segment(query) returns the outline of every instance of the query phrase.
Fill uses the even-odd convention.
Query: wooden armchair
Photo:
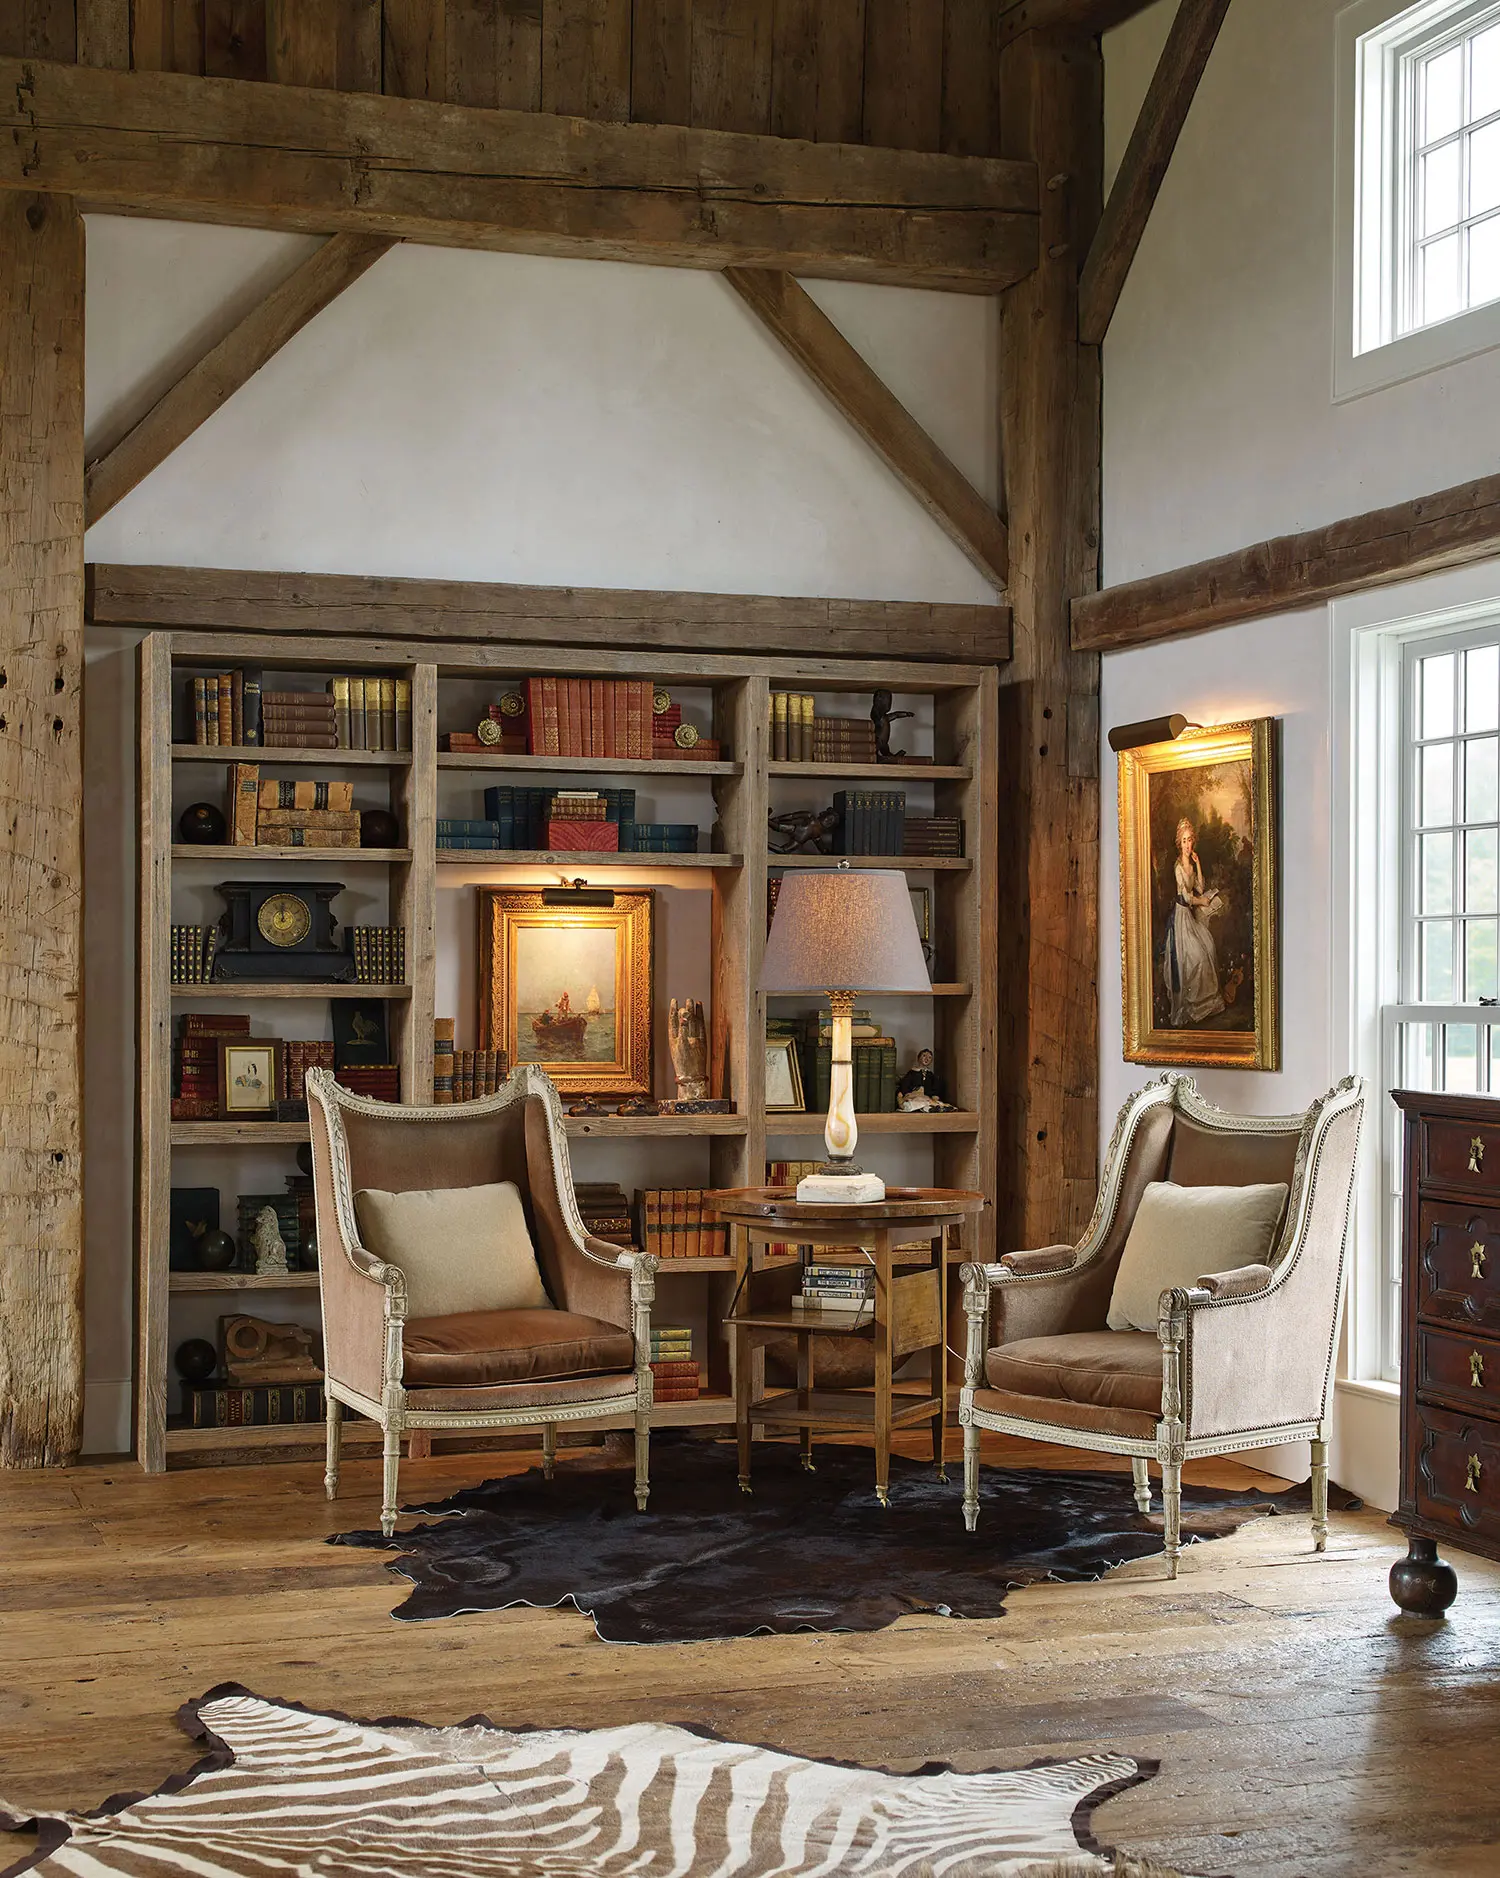
[[[1230,1116],[1202,1100],[1191,1077],[1169,1074],[1148,1085],[1123,1106],[1110,1142],[1096,1211],[1080,1243],[1006,1255],[997,1264],[962,1267],[969,1340],[959,1417],[965,1433],[965,1524],[976,1528],[980,1430],[987,1429],[1132,1458],[1136,1503],[1142,1514],[1150,1510],[1149,1459],[1161,1464],[1167,1572],[1175,1578],[1180,1548],[1181,1471],[1184,1460],[1311,1439],[1314,1549],[1326,1549],[1328,1410],[1345,1278],[1345,1262],[1364,1094],[1359,1078],[1347,1078],[1298,1117]],[[1110,1330],[1106,1323],[1117,1265],[1145,1189],[1153,1180],[1191,1187],[1283,1182],[1290,1188],[1268,1265],[1214,1273],[1215,1247],[1203,1246],[1204,1276],[1191,1288],[1162,1291],[1157,1332]]]
[[[318,1236],[327,1404],[327,1494],[337,1496],[342,1408],[351,1407],[381,1424],[384,1450],[382,1532],[394,1532],[402,1433],[541,1426],[546,1475],[552,1476],[556,1424],[635,1418],[636,1504],[647,1505],[651,1410],[650,1319],[656,1259],[590,1238],[578,1214],[558,1093],[542,1071],[519,1067],[495,1097],[444,1107],[402,1107],[354,1096],[322,1069],[307,1074]],[[363,1188],[397,1194],[505,1183],[517,1184],[548,1300],[546,1309],[480,1310],[423,1319],[407,1316],[407,1279],[398,1266],[378,1259],[362,1245],[354,1197]]]

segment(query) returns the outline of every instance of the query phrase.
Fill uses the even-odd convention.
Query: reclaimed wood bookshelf
[[[289,1169],[308,1128],[300,1122],[172,1121],[173,1013],[199,998],[231,1011],[239,1000],[263,1021],[279,1000],[384,998],[405,1101],[431,1099],[438,970],[438,894],[457,868],[485,883],[534,886],[594,868],[629,868],[650,886],[687,867],[711,876],[711,1063],[714,1092],[734,1099],[735,1113],[702,1117],[568,1116],[576,1175],[589,1179],[590,1142],[629,1142],[639,1153],[636,1188],[670,1184],[652,1171],[653,1144],[702,1143],[701,1187],[759,1185],[770,1157],[815,1157],[822,1115],[766,1111],[763,1068],[767,1000],[757,987],[771,876],[783,868],[836,866],[835,857],[771,855],[766,820],[788,782],[810,795],[869,780],[930,787],[934,811],[964,819],[964,857],[856,856],[853,865],[906,870],[933,898],[932,992],[913,995],[957,1106],[949,1113],[860,1115],[861,1134],[928,1157],[931,1184],[982,1190],[991,1203],[975,1230],[971,1256],[991,1257],[996,1171],[997,906],[995,901],[997,670],[988,666],[826,657],[791,658],[354,637],[312,621],[305,635],[152,630],[140,645],[140,855],[136,1454],[146,1470],[317,1448],[320,1427],[195,1429],[167,1423],[174,1301],[242,1299],[244,1309],[273,1308],[276,1294],[316,1292],[315,1273],[261,1280],[248,1273],[170,1272],[167,1222],[175,1152],[279,1150]],[[301,869],[311,863],[336,876],[352,865],[362,883],[385,870],[391,923],[405,928],[407,981],[403,986],[252,983],[172,984],[170,951],[174,880],[214,881],[216,871]],[[465,726],[444,700],[538,674],[651,679],[711,700],[711,731],[725,752],[721,761],[544,757],[439,750],[440,731]],[[536,778],[630,777],[700,790],[704,851],[694,854],[595,854],[436,849],[441,783],[471,772],[477,789],[509,772],[528,785]],[[412,685],[412,750],[399,752],[203,746],[181,741],[183,677],[247,664],[319,685],[332,672],[404,676]],[[238,762],[386,779],[405,846],[357,851],[186,845],[175,839],[174,773],[196,794],[210,794],[208,765]],[[933,762],[880,765],[770,760],[770,692],[793,688],[857,716],[876,687],[930,702]],[[659,1426],[733,1424],[729,1342],[721,1327],[736,1279],[734,1258],[663,1259],[657,1315],[669,1322],[674,1286],[702,1285],[704,1395],[696,1402],[659,1404]]]

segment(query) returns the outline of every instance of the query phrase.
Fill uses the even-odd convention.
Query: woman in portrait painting
[[[1225,1012],[1225,1002],[1220,989],[1217,953],[1209,922],[1223,905],[1216,889],[1206,889],[1202,865],[1196,850],[1194,824],[1184,816],[1176,825],[1175,900],[1167,927],[1163,961],[1163,978],[1169,1004],[1169,1022],[1173,1029],[1204,1022]]]

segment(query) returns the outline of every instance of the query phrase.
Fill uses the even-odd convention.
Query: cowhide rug
[[[650,1722],[595,1730],[506,1730],[478,1717],[449,1729],[393,1720],[365,1723],[263,1698],[226,1684],[181,1710],[180,1723],[209,1750],[194,1768],[147,1796],[118,1796],[94,1813],[20,1819],[0,1809],[0,1825],[39,1831],[38,1850],[18,1867],[52,1878],[310,1878],[710,1878],[1099,1878],[1177,1878],[1174,1874],[1105,1852],[1089,1832],[1090,1814],[1103,1800],[1155,1774],[1157,1764],[1105,1752],[1016,1770],[958,1774],[944,1767],[903,1775],[811,1760]]]
[[[734,1452],[723,1443],[656,1443],[649,1511],[636,1513],[629,1470],[563,1459],[549,1484],[538,1469],[462,1491],[440,1503],[407,1509],[435,1520],[386,1540],[378,1531],[345,1532],[331,1543],[396,1550],[390,1569],[417,1587],[394,1614],[402,1619],[430,1619],[523,1604],[547,1608],[571,1602],[608,1642],[666,1643],[802,1630],[874,1630],[916,1611],[970,1618],[998,1618],[1009,1589],[1044,1579],[1087,1580],[1162,1550],[1160,1503],[1149,1517],[1136,1513],[1128,1475],[984,1467],[978,1531],[965,1532],[958,1481],[939,1483],[930,1465],[893,1457],[889,1510],[875,1501],[869,1450],[832,1445],[818,1450],[816,1473],[803,1471],[794,1447],[761,1445],[755,1451],[753,1496],[738,1491]],[[1223,1537],[1257,1516],[1311,1510],[1305,1485],[1278,1494],[1184,1488],[1184,1541]],[[1333,1502],[1346,1509],[1359,1503],[1335,1488]]]

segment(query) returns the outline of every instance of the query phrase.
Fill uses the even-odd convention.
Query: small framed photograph
[[[805,1112],[803,1087],[794,1038],[775,1038],[767,1040],[765,1047],[765,1099],[768,1112]]]
[[[273,1039],[246,1038],[219,1041],[219,1109],[221,1118],[237,1120],[275,1120],[281,1085],[281,1043]]]

